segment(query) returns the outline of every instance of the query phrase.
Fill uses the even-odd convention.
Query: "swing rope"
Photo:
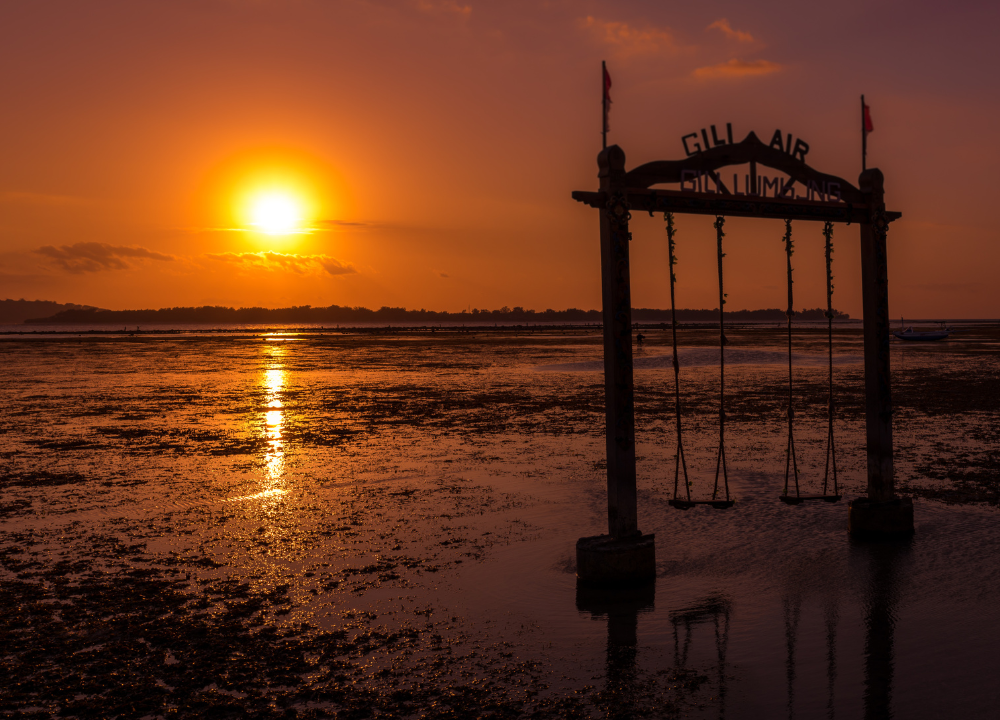
[[[786,456],[785,479],[783,495],[788,497],[790,470],[794,477],[796,498],[800,496],[799,481],[799,475],[795,450],[793,425],[794,421],[793,366],[792,343],[793,291],[792,269],[791,258],[794,251],[792,238],[791,219],[785,219],[786,230],[783,240],[785,245],[787,276],[787,284],[788,306],[786,312],[788,347],[788,405],[787,410],[788,432],[788,440],[786,448]]]
[[[677,335],[677,323],[675,305],[675,285],[676,279],[674,269],[676,263],[674,238],[675,234],[673,213],[665,213],[666,226],[668,241],[670,292],[673,357],[673,367],[675,379],[675,416],[677,440],[677,448],[675,466],[674,499],[678,498],[679,481],[682,468],[685,482],[687,501],[691,501],[690,485],[682,441],[681,410],[679,384],[679,369]]]
[[[833,318],[832,297],[833,291],[832,256],[833,248],[832,244],[833,228],[832,222],[827,221],[824,226],[823,233],[825,240],[825,251],[827,292],[828,348],[828,382],[829,386],[828,403],[828,431],[826,461],[823,488],[823,495],[827,495],[827,489],[830,469],[832,463],[834,496],[839,496],[834,436],[834,423],[835,409],[834,400],[832,322]]]
[[[793,287],[791,257],[794,251],[791,228],[791,220],[785,220],[786,228],[783,240],[785,244],[788,294],[787,324],[788,342],[788,442],[786,450],[785,484],[781,499],[788,504],[796,504],[805,500],[823,500],[831,503],[840,500],[836,463],[834,432],[835,404],[834,400],[832,322],[834,315],[832,305],[833,281],[832,266],[832,246],[833,224],[828,221],[824,226],[826,274],[828,337],[828,423],[826,459],[822,495],[801,497],[794,437],[794,409],[792,345]],[[789,477],[794,478],[795,496],[789,496]],[[833,495],[828,495],[831,466],[833,473]]]
[[[719,319],[720,341],[720,395],[719,418],[719,444],[714,488],[712,497],[713,501],[717,499],[719,475],[721,469],[725,486],[726,502],[730,500],[726,462],[724,438],[725,428],[725,410],[724,406],[725,390],[725,365],[724,348],[727,342],[724,330],[724,311],[725,297],[723,281],[723,260],[724,256],[722,242],[725,235],[723,229],[725,218],[721,215],[716,217],[714,225],[717,232],[717,248],[719,287]]]

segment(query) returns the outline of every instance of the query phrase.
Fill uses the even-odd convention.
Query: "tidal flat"
[[[837,463],[842,502],[786,506],[777,500],[784,484],[788,382],[783,328],[741,328],[727,332],[727,450],[732,510],[673,510],[675,435],[670,332],[652,328],[634,357],[640,529],[656,534],[657,581],[648,591],[608,596],[577,590],[574,547],[577,538],[606,532],[603,383],[600,330],[584,328],[372,333],[253,333],[0,337],[0,715],[42,717],[556,718],[994,717],[1000,700],[1000,513],[1000,327],[968,327],[941,344],[892,344],[897,490],[915,501],[916,533],[908,542],[862,543],[848,539],[846,501],[866,492],[861,329],[837,328],[834,337]],[[708,497],[714,474],[719,408],[717,331],[683,328],[680,335],[682,422],[693,496]],[[796,444],[803,495],[822,485],[827,447],[826,329],[797,328],[793,357]]]

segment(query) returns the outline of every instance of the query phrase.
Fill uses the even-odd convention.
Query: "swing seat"
[[[800,496],[780,495],[779,499],[786,504],[791,505],[797,505],[807,501],[822,501],[830,503],[840,502],[842,495],[814,495]]]
[[[691,501],[676,499],[671,499],[668,504],[673,507],[682,510],[687,510],[699,505],[708,505],[715,509],[729,509],[735,504],[735,500],[695,500]]]

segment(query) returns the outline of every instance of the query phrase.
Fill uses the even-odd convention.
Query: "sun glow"
[[[303,211],[302,204],[296,197],[289,193],[275,191],[262,193],[252,200],[250,215],[251,225],[262,232],[272,235],[284,235],[303,231]]]
[[[235,251],[243,243],[262,250],[287,252],[294,249],[310,249],[320,235],[333,229],[330,219],[348,217],[352,210],[347,185],[337,170],[318,157],[295,149],[259,147],[250,148],[218,161],[205,175],[201,184],[193,187],[203,219],[198,221],[200,226],[239,233],[229,237]]]

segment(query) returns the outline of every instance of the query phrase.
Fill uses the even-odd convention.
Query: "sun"
[[[301,201],[290,193],[278,191],[270,191],[259,194],[251,201],[250,216],[251,225],[260,231],[272,235],[284,235],[303,231],[303,209]]]
[[[219,161],[198,185],[191,185],[204,226],[240,234],[242,241],[258,249],[273,250],[279,246],[283,252],[311,246],[333,228],[330,218],[341,218],[349,213],[348,188],[344,179],[337,170],[312,154],[294,149],[259,147],[245,150]]]

